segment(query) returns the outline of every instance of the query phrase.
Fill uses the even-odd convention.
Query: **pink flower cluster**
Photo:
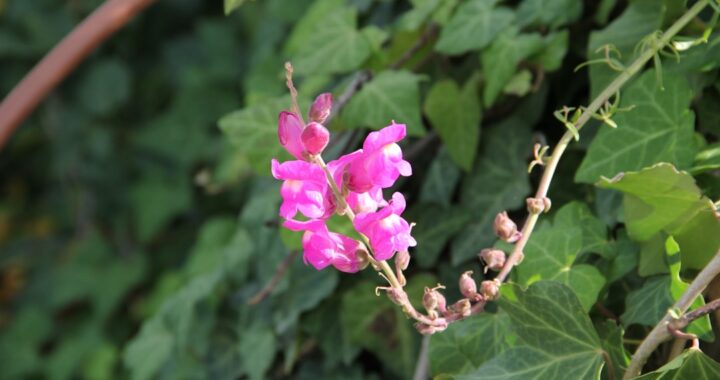
[[[397,143],[406,136],[406,125],[393,123],[381,130],[369,133],[361,149],[327,163],[327,176],[319,157],[329,141],[329,132],[322,124],[329,116],[332,106],[332,94],[321,94],[314,102],[309,113],[309,123],[305,125],[301,116],[292,112],[284,111],[279,114],[278,135],[280,143],[296,160],[280,163],[274,158],[271,163],[272,174],[276,179],[284,181],[281,188],[282,203],[279,215],[285,219],[284,226],[292,231],[303,231],[304,260],[319,270],[331,265],[342,272],[355,273],[367,265],[368,250],[363,243],[341,234],[329,231],[326,221],[336,212],[343,214],[348,210],[339,210],[339,205],[347,206],[354,216],[353,225],[358,232],[368,238],[375,260],[386,260],[392,258],[395,252],[404,251],[417,243],[410,234],[411,227],[401,215],[405,208],[405,200],[402,194],[395,192],[389,202],[384,199],[382,190],[392,186],[399,176],[409,176],[412,172],[410,164],[403,159],[401,149]],[[339,201],[335,198],[328,174],[345,199]],[[299,212],[306,220],[295,220]]]

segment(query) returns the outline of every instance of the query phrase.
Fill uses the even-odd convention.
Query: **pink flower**
[[[316,155],[322,153],[322,152],[328,144],[330,135],[328,130],[322,125],[316,122],[310,122],[301,133],[301,139],[303,146],[308,153],[312,155]]]
[[[347,194],[346,200],[349,206],[356,214],[363,213],[368,213],[377,211],[378,207],[383,207],[389,204],[384,200],[381,187],[373,187],[368,191],[363,193],[359,193],[351,191]]]
[[[303,123],[299,116],[294,113],[287,111],[283,111],[279,114],[278,125],[278,138],[280,143],[288,152],[299,160],[306,160],[305,154],[305,149],[301,140],[301,137],[304,127]]]
[[[303,222],[292,220],[288,220],[283,224],[287,228],[294,231],[305,231],[303,238],[304,260],[306,264],[309,263],[318,270],[323,269],[330,265],[343,272],[354,273],[364,268],[367,264],[367,260],[360,251],[366,251],[364,245],[360,242],[343,235],[329,231],[324,221],[320,220],[314,220]]]
[[[416,241],[410,234],[411,229],[407,221],[399,215],[405,210],[405,199],[401,193],[397,192],[393,194],[392,200],[389,205],[376,212],[368,213],[361,213],[357,215],[353,223],[356,230],[369,238],[376,259],[381,260],[386,260],[392,257],[396,251],[408,250],[408,247],[416,245]]]
[[[320,123],[324,123],[330,114],[332,109],[333,98],[331,93],[325,93],[318,95],[313,103],[309,112],[309,117],[310,121]]]
[[[281,190],[283,202],[280,208],[280,215],[286,219],[293,218],[298,211],[309,218],[326,218],[332,213],[332,204],[327,196],[328,186],[324,172],[319,166],[303,161],[288,161],[281,164],[274,158],[271,163],[272,175],[279,180],[284,180]]]
[[[362,152],[362,156],[350,163],[348,170],[349,175],[348,186],[350,190],[360,193],[366,192],[376,186],[383,188],[391,187],[399,176],[408,176],[412,174],[411,166],[407,161],[403,160],[401,148],[396,144],[406,136],[406,125],[393,123],[393,124],[378,131],[371,132],[364,141]]]

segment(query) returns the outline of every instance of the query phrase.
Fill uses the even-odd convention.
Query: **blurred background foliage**
[[[276,140],[276,114],[289,106],[282,66],[287,59],[294,63],[303,105],[321,91],[333,91],[337,100],[364,69],[373,74],[332,122],[335,141],[329,149],[329,157],[357,147],[367,129],[384,127],[392,119],[408,124],[410,136],[404,147],[415,174],[397,185],[409,200],[408,220],[417,222],[409,291],[417,303],[423,287],[442,281],[455,299],[457,275],[468,268],[480,272],[475,253],[496,243],[490,226],[497,211],[520,209],[538,176],[526,171],[533,140],[555,142],[565,130],[552,116],[553,109],[584,103],[608,77],[604,67],[592,67],[590,76],[572,70],[602,43],[616,43],[630,58],[634,42],[677,17],[676,1],[595,1],[507,1],[409,0],[286,0],[226,1],[226,10],[243,5],[225,17],[221,0],[159,0],[84,62],[40,107],[0,153],[0,378],[98,379],[273,378],[391,379],[412,377],[421,340],[409,321],[386,299],[372,292],[381,282],[373,272],[342,276],[331,270],[316,272],[297,256],[298,236],[278,229],[279,183],[268,177],[270,157],[286,158]],[[572,279],[561,280],[575,290],[587,312],[599,298],[617,315],[625,311],[625,293],[657,280],[644,277],[668,273],[667,264],[653,265],[652,257],[664,256],[663,235],[644,243],[632,242],[622,226],[621,193],[591,186],[604,172],[576,172],[597,128],[590,128],[562,161],[550,194],[556,208],[575,200],[544,225],[532,249],[543,252],[569,230],[579,242],[564,258],[588,280],[574,287]],[[102,2],[98,0],[1,0],[0,11],[0,94],[5,94],[68,32]],[[718,138],[718,126],[717,43],[696,52],[701,56],[665,69],[688,77],[699,127],[690,161],[671,162],[694,172],[704,193],[715,201],[720,195],[717,154],[707,153],[694,165],[692,157]],[[454,328],[432,346],[471,352],[475,344],[462,329],[480,331],[496,319],[491,315]],[[473,361],[459,355],[433,364],[433,373],[467,373],[492,356],[479,353]],[[273,279],[279,267],[286,270],[269,294],[257,304],[247,303]],[[663,311],[673,298],[662,287],[650,309]],[[652,327],[654,319],[635,310],[626,321]],[[514,280],[523,283],[554,276],[520,271]],[[640,169],[629,165],[622,156],[616,170]],[[582,231],[570,228],[579,223],[589,225]],[[637,338],[646,330],[635,325]]]

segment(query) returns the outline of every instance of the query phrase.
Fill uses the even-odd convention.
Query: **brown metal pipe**
[[[0,150],[3,147],[13,132],[28,116],[47,95],[54,88],[84,59],[101,43],[123,26],[138,13],[155,1],[153,0],[107,0],[80,24],[43,58],[21,82],[11,91],[0,105]]]

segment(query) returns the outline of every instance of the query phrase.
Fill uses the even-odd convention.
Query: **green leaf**
[[[680,247],[671,235],[666,241],[665,246],[670,272],[670,292],[674,301],[678,301],[689,286],[689,284],[683,281],[680,275],[681,271]],[[688,326],[686,331],[708,341],[712,341],[714,336],[710,322],[709,316],[707,315],[695,320]],[[689,309],[695,309],[705,305],[703,295],[698,295],[691,305]]]
[[[357,29],[357,10],[350,8],[337,9],[326,15],[322,22],[315,24],[315,27],[298,50],[293,62],[296,72],[300,74],[328,74],[349,72],[359,67],[369,56],[371,52],[371,44],[367,37]]]
[[[417,76],[407,71],[383,71],[376,76],[359,91],[355,94],[342,112],[342,119],[352,128],[368,127],[375,130],[380,129],[390,124],[394,119],[397,123],[406,124],[408,134],[417,136],[424,134],[420,112],[420,99]]]
[[[670,362],[657,370],[646,374],[642,376],[633,378],[639,380],[647,380],[666,379],[670,380],[679,379],[713,379],[720,378],[720,364],[697,349],[688,349]]]
[[[222,117],[218,123],[221,130],[228,137],[239,153],[247,156],[253,168],[258,174],[270,175],[270,162],[272,158],[277,158],[282,161],[290,157],[278,141],[277,134],[278,113],[290,106],[290,98],[286,96],[236,111]]]
[[[694,164],[690,171],[691,174],[696,175],[705,172],[720,169],[720,144],[714,144],[704,148],[696,155]]]
[[[357,344],[373,353],[390,369],[395,373],[405,378],[411,377],[413,372],[417,356],[419,336],[412,324],[399,308],[383,295],[379,296],[374,295],[378,281],[360,283],[343,294],[342,306],[340,320],[345,335],[350,342]],[[412,277],[406,290],[412,303],[419,306],[424,286],[433,286],[437,280],[432,276],[420,274]]]
[[[607,255],[610,261],[610,264],[606,275],[608,283],[614,282],[622,278],[636,267],[638,266],[639,256],[639,247],[628,238],[626,230],[622,229],[616,232],[617,239],[612,242]]]
[[[481,144],[481,153],[472,173],[465,178],[461,191],[461,205],[474,219],[452,242],[452,263],[456,265],[475,256],[480,250],[493,244],[496,238],[493,233],[492,224],[497,213],[506,210],[510,210],[524,205],[524,198],[530,191],[525,158],[530,150],[531,137],[526,122],[518,117],[512,117],[488,130]]]
[[[447,25],[443,28],[435,48],[439,52],[452,55],[464,53],[471,50],[480,50],[492,42],[499,33],[511,25],[515,15],[512,10],[503,7],[495,8],[496,0],[472,0],[459,6]]]
[[[503,311],[491,314],[486,312],[470,318],[460,323],[454,323],[441,333],[435,334],[430,337],[429,355],[432,376],[464,374],[474,370],[482,364],[510,348],[514,338],[510,328],[508,317]]]
[[[265,374],[272,364],[276,351],[276,341],[275,336],[271,328],[262,323],[256,323],[242,333],[238,345],[238,352],[245,372],[251,380],[258,380],[266,378]]]
[[[409,210],[406,218],[408,221],[416,224],[412,231],[413,237],[418,241],[418,245],[411,252],[411,256],[414,262],[422,268],[429,268],[433,267],[446,244],[452,237],[466,225],[469,220],[469,215],[465,211],[455,207],[451,208],[446,208],[433,203],[418,203]]]
[[[665,314],[673,302],[670,296],[670,281],[668,275],[661,275],[647,279],[641,288],[634,291],[629,294],[626,299],[626,307],[625,312],[621,315],[621,319],[624,325],[638,324],[646,326],[654,326]]]
[[[557,212],[553,219],[556,226],[564,226],[570,228],[576,226],[580,226],[582,230],[582,246],[578,253],[598,253],[604,256],[607,249],[607,229],[604,223],[595,216],[590,210],[587,204],[574,201],[565,205],[561,208]]]
[[[649,70],[629,86],[623,93],[621,107],[635,106],[632,110],[616,114],[613,118],[619,128],[601,128],[593,140],[583,161],[575,176],[576,181],[589,183],[599,180],[601,176],[611,177],[623,171],[638,170],[658,162],[669,162],[681,169],[689,168],[696,153],[695,141],[693,137],[694,117],[688,107],[692,99],[692,93],[685,80],[678,76],[667,76],[663,78],[665,91],[659,89],[654,70]]]
[[[453,159],[459,166],[467,171],[471,171],[479,141],[481,112],[474,85],[474,81],[470,81],[462,91],[453,80],[443,80],[434,84],[427,95],[424,106],[425,113]]]
[[[624,334],[622,326],[611,320],[605,320],[596,325],[597,330],[602,343],[603,348],[608,354],[612,363],[612,367],[614,376],[608,376],[607,378],[621,379],[626,369],[630,362],[630,358],[624,347],[623,336]],[[607,365],[603,368],[606,373],[611,369]]]
[[[117,110],[128,100],[130,93],[130,86],[131,82],[130,73],[127,67],[123,62],[113,59],[105,59],[92,65],[80,84],[79,93],[79,102],[92,113],[98,115],[103,115]]]
[[[304,264],[302,259],[298,257],[294,260],[290,269],[286,275],[284,280],[288,282],[287,290],[278,295],[273,298],[273,314],[276,325],[276,329],[280,332],[286,331],[290,326],[296,322],[300,314],[315,307],[323,300],[332,294],[338,283],[338,272],[334,270],[327,270],[319,271],[308,265]]]
[[[540,63],[545,71],[554,71],[560,68],[567,53],[569,41],[569,34],[567,30],[562,30],[562,31],[549,34],[544,37],[544,47],[540,53],[531,60]]]
[[[638,274],[644,277],[659,274],[665,274],[669,273],[668,264],[666,259],[665,244],[665,234],[659,233],[642,243],[640,251]]]
[[[441,204],[446,207],[450,206],[453,197],[461,174],[460,170],[450,157],[446,147],[441,147],[429,167],[424,181],[421,188],[419,201],[424,202]]]
[[[124,362],[132,374],[131,378],[135,380],[140,380],[153,378],[157,372],[161,369],[170,356],[174,342],[173,335],[162,325],[162,321],[158,319],[152,319],[144,324],[138,336],[127,345],[124,356]]]
[[[497,37],[486,51],[484,51],[481,57],[482,66],[484,71],[485,85],[483,92],[483,100],[486,107],[490,107],[501,93],[503,89],[508,83],[516,72],[518,64],[524,59],[531,56],[541,50],[543,46],[543,38],[538,34],[518,34],[518,30],[514,28],[508,30]]]
[[[569,286],[576,294],[585,310],[588,311],[596,301],[599,293],[605,283],[605,279],[597,268],[586,264],[574,265],[576,257],[580,254],[583,247],[583,229],[578,225],[566,225],[557,223],[551,227],[546,224],[532,235],[524,251],[525,257],[523,264],[515,270],[516,279],[519,283],[527,286],[539,280],[554,280]]]
[[[513,329],[524,344],[516,346],[487,361],[473,373],[455,377],[459,380],[504,379],[547,379],[552,378],[585,379],[598,379],[603,365],[603,346],[588,316],[571,290],[562,284],[550,281],[542,281],[534,284],[524,291],[517,285],[505,285],[502,289],[502,296],[498,302],[500,306],[510,317]]]
[[[228,15],[243,5],[247,0],[224,0],[224,9],[225,15]]]
[[[681,248],[682,265],[687,268],[701,269],[715,253],[720,245],[720,223],[715,217],[715,210],[711,201],[702,195],[691,175],[678,171],[670,164],[659,164],[638,172],[625,173],[611,180],[605,179],[599,183],[600,186],[619,190],[625,193],[624,204],[625,221],[630,237],[636,240],[645,241],[662,231],[674,236]]]
[[[519,24],[523,26],[531,26],[545,25],[553,29],[576,21],[582,13],[582,2],[571,0],[525,0],[519,6],[517,12],[517,19]]]

